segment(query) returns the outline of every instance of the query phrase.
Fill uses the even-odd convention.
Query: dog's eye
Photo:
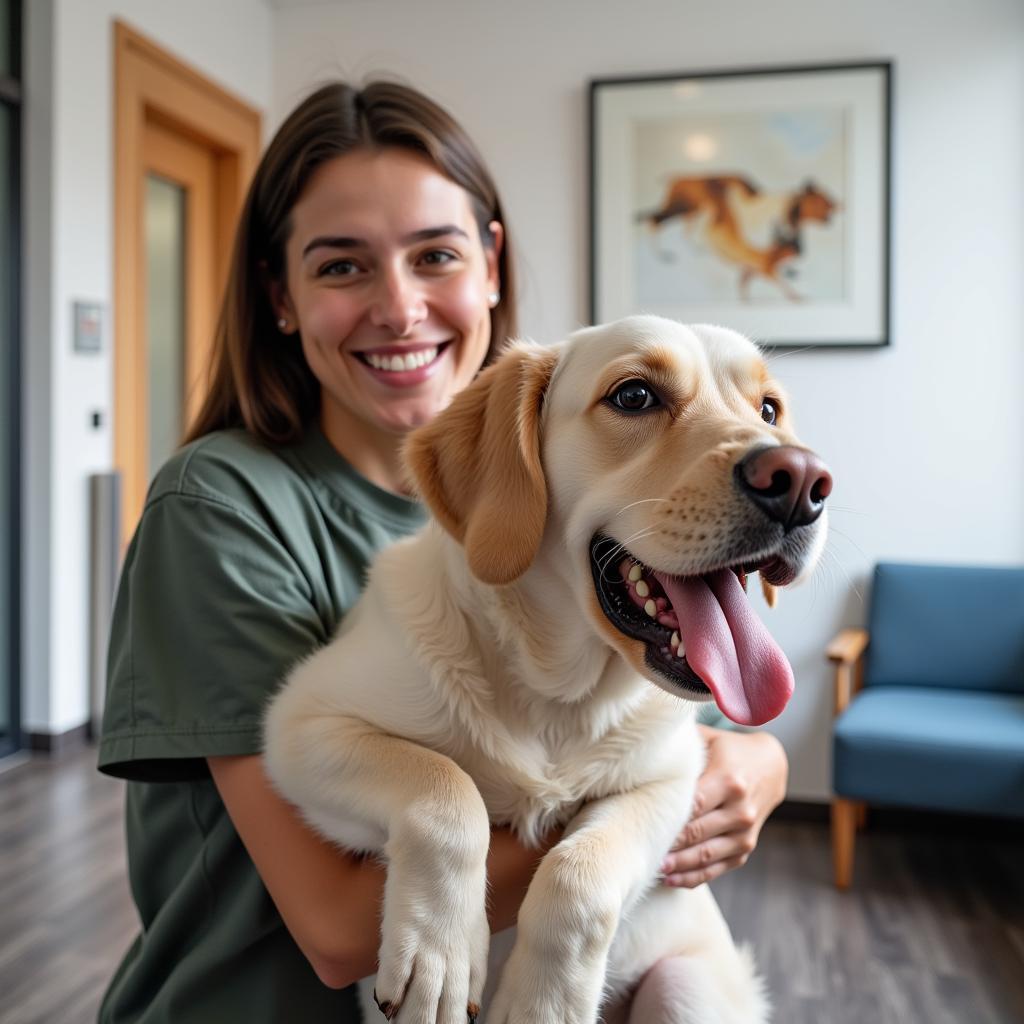
[[[637,379],[628,381],[619,386],[609,397],[609,401],[618,408],[630,412],[637,412],[652,408],[661,404],[658,398],[648,384],[642,380]]]
[[[766,398],[762,400],[761,411],[761,416],[764,421],[772,426],[776,425],[779,412],[779,407],[777,402],[771,398]]]

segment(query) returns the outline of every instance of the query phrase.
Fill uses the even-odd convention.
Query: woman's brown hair
[[[184,440],[184,444],[215,430],[241,426],[268,443],[295,442],[319,413],[320,385],[306,364],[298,338],[278,332],[266,280],[282,281],[285,274],[285,246],[292,230],[291,212],[315,170],[325,162],[358,149],[392,147],[415,151],[427,157],[436,168],[468,193],[484,247],[494,244],[488,224],[497,220],[505,229],[498,265],[501,288],[499,302],[491,311],[491,340],[486,363],[517,330],[515,286],[508,229],[493,180],[473,142],[448,113],[414,89],[396,83],[373,82],[361,89],[339,82],[321,87],[294,110],[274,137],[257,168],[240,215],[224,299],[215,334],[208,393]]]

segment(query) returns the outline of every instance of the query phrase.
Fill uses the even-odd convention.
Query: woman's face
[[[501,225],[492,224],[493,244],[484,249],[468,193],[416,154],[398,148],[356,151],[326,162],[316,171],[292,211],[292,232],[286,245],[286,288],[275,290],[275,310],[288,321],[284,333],[299,333],[306,360],[321,385],[325,432],[361,438],[361,443],[396,446],[405,432],[431,420],[478,372],[490,343],[490,300],[499,287],[498,254],[503,240]]]

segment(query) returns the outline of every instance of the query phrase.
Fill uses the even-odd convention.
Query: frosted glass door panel
[[[145,228],[147,260],[147,309],[149,412],[149,475],[150,479],[177,446],[181,438],[184,389],[185,337],[185,220],[187,193],[182,187],[153,175],[147,175]]]

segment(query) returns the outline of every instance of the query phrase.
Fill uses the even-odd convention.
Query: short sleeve
[[[327,628],[317,612],[311,584],[279,537],[250,511],[218,498],[173,492],[150,502],[127,555],[115,603],[108,658],[107,695],[98,764],[104,772],[134,780],[181,780],[207,774],[206,756],[258,753],[261,747],[261,720],[266,703],[291,667],[327,639]]]

